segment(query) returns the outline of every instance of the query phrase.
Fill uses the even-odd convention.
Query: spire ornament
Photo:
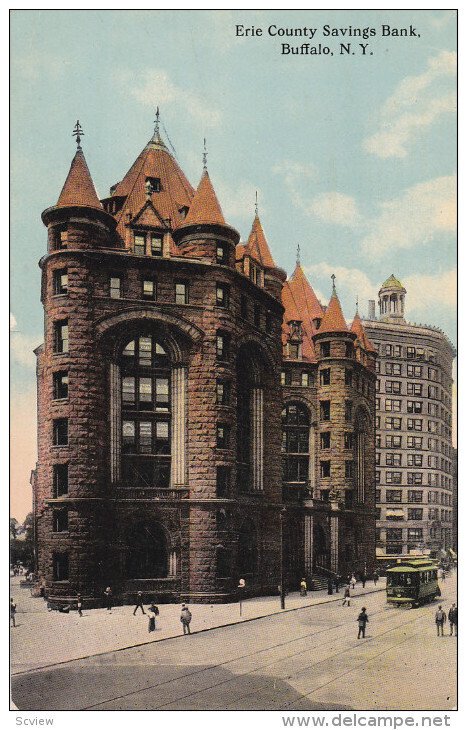
[[[300,244],[297,245],[296,260],[296,265],[299,266],[300,266]]]
[[[203,143],[204,141],[203,158],[203,170],[207,170],[207,155],[206,142],[206,138],[204,138]]]
[[[258,216],[258,192],[256,189],[255,194],[255,216]]]
[[[335,280],[336,278],[335,274],[333,274],[331,275],[332,283],[332,294],[336,294]]]
[[[77,120],[72,134],[76,139],[77,147],[78,150],[81,150],[81,137],[84,136],[84,132],[80,124],[79,120]]]
[[[160,115],[159,106],[157,106],[156,109],[154,124],[155,124],[154,131],[154,137],[159,139],[160,135]]]
[[[360,313],[359,312],[359,300],[358,295],[357,293],[356,300],[356,314]]]

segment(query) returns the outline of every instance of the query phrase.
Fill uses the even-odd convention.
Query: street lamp
[[[286,512],[286,508],[282,507],[280,514],[280,605],[281,609],[285,609],[285,577],[284,554],[284,545],[283,524]]]
[[[238,585],[239,599],[239,611],[241,617],[242,615],[242,603],[243,595],[246,585],[246,581],[242,578],[240,578],[239,581]]]

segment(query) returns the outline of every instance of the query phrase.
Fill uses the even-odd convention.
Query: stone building
[[[81,591],[88,605],[98,605],[107,584],[122,601],[132,600],[137,589],[159,601],[228,601],[236,597],[239,577],[245,578],[249,595],[276,593],[282,567],[291,588],[301,577],[371,569],[374,553],[374,419],[375,355],[357,315],[349,330],[334,291],[326,312],[318,302],[299,265],[290,281],[273,260],[257,213],[246,244],[225,220],[205,166],[198,188],[194,190],[160,136],[157,124],[154,135],[120,182],[111,187],[109,197],[99,200],[77,136],[78,148],[58,201],[41,216],[48,230],[48,252],[40,261],[45,322],[44,343],[37,350],[39,459],[33,482],[37,543],[37,569],[50,602],[64,603]]]
[[[455,349],[440,329],[426,325],[416,325],[405,321],[404,310],[406,290],[392,274],[384,283],[379,292],[379,320],[375,314],[375,303],[370,301],[369,319],[364,320],[365,329],[379,353],[377,364],[378,374],[376,400],[377,433],[376,502],[378,518],[377,523],[377,555],[382,557],[414,553],[447,551],[453,544],[453,463],[452,430],[452,365]]]

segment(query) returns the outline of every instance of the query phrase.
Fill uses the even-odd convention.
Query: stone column
[[[365,447],[364,442],[365,440],[363,431],[357,434],[357,498],[358,502],[363,503],[365,500]]]
[[[304,531],[304,541],[305,563],[305,571],[306,575],[311,577],[313,570],[313,518],[311,514],[305,514]]]
[[[263,389],[257,387],[252,389],[251,397],[252,411],[252,461],[253,491],[263,491],[263,469],[264,447],[264,417],[263,394]]]
[[[318,434],[313,424],[310,429],[309,444],[309,457],[308,478],[310,490],[313,496],[315,496],[316,468],[315,467],[316,451],[315,440],[317,435]]]
[[[186,440],[187,418],[187,368],[183,365],[177,365],[172,368],[171,386],[172,394],[171,450],[171,487],[174,488],[186,485],[187,481],[186,468]]]
[[[110,450],[111,482],[116,483],[121,477],[121,388],[120,367],[115,363],[111,363],[110,368],[110,423],[111,429]]]
[[[331,515],[331,523],[330,527],[331,537],[331,570],[337,573],[339,565],[339,530],[338,515]]]

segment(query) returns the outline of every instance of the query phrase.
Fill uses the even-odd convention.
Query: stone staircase
[[[313,580],[311,591],[327,590],[328,586],[328,578],[318,573],[312,573],[312,582]]]

